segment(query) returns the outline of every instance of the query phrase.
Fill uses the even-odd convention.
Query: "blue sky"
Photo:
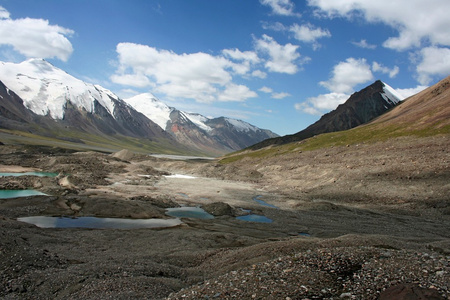
[[[150,92],[169,105],[190,112],[197,112],[209,117],[226,116],[240,119],[282,135],[300,131],[343,102],[352,94],[379,79],[387,83],[405,95],[409,95],[437,82],[450,74],[450,1],[446,0],[303,0],[114,0],[0,0],[0,61],[18,62],[35,57],[43,58],[72,75],[88,82],[104,86],[124,99],[143,92]]]

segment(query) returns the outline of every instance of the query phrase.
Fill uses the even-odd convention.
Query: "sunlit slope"
[[[370,143],[380,141],[384,141],[392,138],[404,136],[414,136],[418,138],[428,136],[442,134],[450,136],[450,75],[436,84],[409,98],[399,105],[371,122],[349,130],[323,134],[301,141],[278,146],[269,146],[255,151],[247,150],[230,154],[222,160],[223,163],[238,160],[245,157],[262,157],[276,155],[280,155],[295,151],[304,151],[330,147],[351,145],[361,143]]]

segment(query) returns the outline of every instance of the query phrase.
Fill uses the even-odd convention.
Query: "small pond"
[[[236,219],[244,221],[252,222],[265,223],[272,223],[273,221],[273,220],[264,216],[260,215],[252,214],[248,214],[250,215],[240,216],[236,217]]]
[[[214,216],[206,212],[206,211],[199,207],[179,207],[175,208],[168,208],[166,211],[166,215],[179,218],[188,218],[207,219],[214,219]]]
[[[54,177],[58,176],[58,173],[42,172],[24,172],[22,173],[0,173],[0,177],[4,177],[13,176],[15,177],[20,176],[29,176],[48,177]]]
[[[268,203],[261,199],[259,199],[263,196],[259,195],[256,195],[258,196],[253,197],[253,200],[257,202],[258,204],[269,207],[277,209],[278,209],[280,208],[276,206]]]
[[[21,197],[33,196],[42,195],[46,195],[46,194],[36,190],[28,189],[30,190],[0,190],[0,199],[5,199]]]
[[[73,228],[110,229],[128,229],[151,228],[163,228],[176,226],[182,224],[182,220],[178,219],[132,219],[110,218],[86,217],[79,217],[77,218],[67,217],[32,216],[34,217],[24,217],[16,219],[22,222],[30,223],[42,228]]]

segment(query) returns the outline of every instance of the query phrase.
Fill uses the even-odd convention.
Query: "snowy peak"
[[[95,86],[84,82],[72,76],[42,59],[30,59],[18,64],[6,62],[0,63],[0,79],[7,87],[15,92],[24,102],[25,107],[39,115],[49,115],[54,119],[63,119],[67,101],[70,101],[75,107],[85,110],[90,113],[94,112],[95,100],[108,111],[112,116],[113,114],[115,105],[114,100],[120,100],[112,92],[99,86]]]
[[[164,130],[166,130],[167,126],[170,121],[170,115],[173,109],[162,102],[158,99],[151,93],[143,93],[130,98],[123,100],[130,105],[136,110],[144,115],[154,122]]]
[[[383,87],[383,91],[380,93],[383,98],[388,104],[395,105],[399,104],[400,102],[404,100],[404,97],[402,96],[390,86],[387,84],[383,82],[382,81]]]
[[[251,131],[255,132],[259,130],[261,130],[260,129],[248,123],[241,120],[233,119],[229,118],[225,118],[226,121],[233,126],[238,131],[243,132],[247,132]]]

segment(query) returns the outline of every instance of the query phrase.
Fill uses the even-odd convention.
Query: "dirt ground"
[[[158,158],[122,151],[113,155],[95,152],[78,152],[49,147],[0,145],[0,172],[46,171],[58,173],[58,177],[0,177],[0,189],[36,189],[49,195],[0,200],[0,297],[6,299],[128,299],[133,298],[166,299],[401,299],[397,290],[447,299],[450,294],[450,139],[447,135],[428,138],[403,138],[392,141],[296,153],[260,160],[246,159],[233,164],[224,165],[217,161],[196,159],[180,160]],[[168,219],[165,209],[179,206],[201,206],[216,217],[210,220],[182,218],[183,224],[171,228],[133,229],[41,228],[16,220],[20,217],[34,216],[105,217],[143,219],[151,218]],[[249,222],[235,219],[250,212],[271,218],[272,223]]]

